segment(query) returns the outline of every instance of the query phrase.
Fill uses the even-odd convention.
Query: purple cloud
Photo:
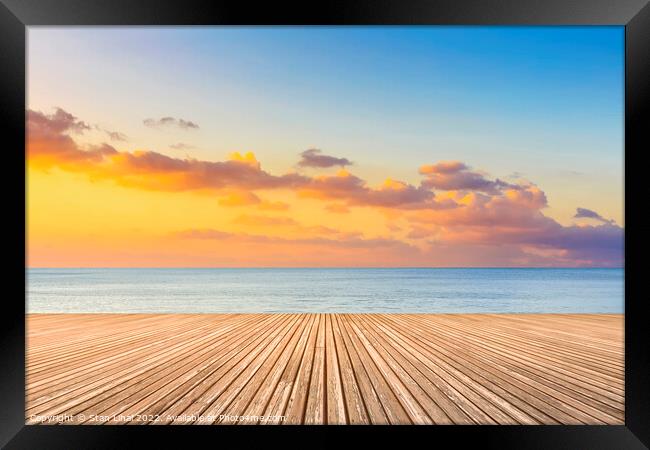
[[[167,116],[159,119],[148,118],[143,121],[144,125],[151,128],[158,128],[165,127],[174,126],[178,127],[182,129],[199,129],[198,124],[187,120]]]
[[[599,221],[603,223],[614,223],[614,221],[610,219],[606,219],[596,212],[585,208],[578,207],[574,216],[574,218],[588,218],[593,219]]]
[[[321,150],[317,149],[309,149],[301,153],[301,159],[298,164],[298,166],[303,167],[328,168],[338,166],[344,167],[352,164],[352,162],[346,158],[339,158],[322,154]]]

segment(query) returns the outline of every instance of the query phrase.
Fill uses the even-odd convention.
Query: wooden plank
[[[351,321],[362,334],[364,343],[373,347],[374,360],[380,357],[385,361],[388,375],[386,379],[394,389],[400,400],[405,404],[405,408],[411,415],[415,423],[451,424],[452,422],[442,408],[433,400],[432,396],[437,397],[430,382],[423,377],[417,370],[410,370],[414,366],[405,365],[405,360],[400,357],[399,352],[393,352],[391,348],[385,345],[375,332],[372,322],[360,319],[358,315],[350,315]],[[406,392],[400,389],[400,384],[406,387]],[[399,379],[399,384],[395,381]]]
[[[610,396],[615,399],[617,394],[598,386],[580,383],[584,378],[579,370],[570,370],[545,362],[544,358],[535,358],[521,348],[516,353],[506,340],[499,339],[493,340],[489,335],[479,335],[453,325],[451,335],[460,336],[471,341],[477,348],[492,353],[491,357],[495,357],[502,363],[517,368],[517,376],[526,375],[530,384],[546,391],[560,401],[571,405],[573,413],[578,414],[589,423],[606,423],[610,418],[606,414],[616,414],[610,407],[598,405],[592,407],[594,394],[605,406]],[[611,391],[617,390],[617,386],[610,386]],[[548,378],[540,377],[539,374],[547,375]],[[543,371],[539,370],[540,365],[544,367]],[[567,386],[571,386],[570,390]]]
[[[26,319],[26,423],[43,423],[43,416],[69,415],[68,424],[180,424],[184,423],[291,424],[465,424],[469,423],[490,424],[624,424],[624,365],[623,316],[614,314],[129,314],[27,314]]]
[[[187,383],[195,384],[197,380],[204,379],[210,371],[236,352],[228,353],[228,349],[234,348],[241,350],[241,344],[251,337],[255,326],[261,322],[254,316],[251,321],[241,320],[231,328],[221,328],[220,333],[205,340],[197,341],[186,355],[178,355],[155,372],[144,373],[130,380],[128,389],[123,389],[118,392],[108,391],[103,394],[104,401],[92,404],[90,408],[83,410],[83,414],[87,417],[93,414],[119,414],[123,416],[130,416],[140,414],[146,411],[148,415],[155,415],[160,410],[167,395],[175,390],[180,386],[187,388]],[[110,421],[112,423],[122,423],[131,420],[118,418]]]
[[[348,424],[339,363],[339,358],[334,338],[334,334],[332,320],[333,316],[327,313],[326,318],[325,334],[326,364],[325,378],[326,382],[327,408],[327,424]]]
[[[177,414],[184,417],[173,418],[170,423],[181,424],[190,424],[195,422],[194,416],[207,415],[218,415],[218,409],[224,406],[225,400],[221,398],[222,394],[233,395],[233,390],[228,388],[241,376],[246,377],[252,375],[260,363],[259,355],[262,359],[271,352],[287,331],[287,326],[295,321],[295,317],[283,316],[283,321],[277,325],[261,332],[266,337],[261,345],[260,344],[248,347],[246,352],[242,352],[242,358],[230,361],[219,369],[212,378],[201,383],[198,397],[190,396],[185,400],[174,406],[173,411],[167,411],[166,414],[173,416]]]
[[[304,424],[327,424],[326,407],[326,379],[325,344],[326,316],[323,314],[319,314],[319,321],[314,353],[314,360],[312,368],[304,420]]]
[[[308,317],[304,315],[299,315],[297,325],[288,332],[285,337],[259,368],[253,377],[247,381],[241,390],[229,405],[223,409],[223,415],[230,416],[255,415],[261,415],[266,406],[266,402],[277,383],[296,344],[300,337],[302,330],[308,322]],[[227,419],[218,419],[214,422],[227,423]],[[249,421],[249,424],[255,423],[259,420]]]
[[[318,333],[321,316],[315,315],[310,331],[306,349],[302,357],[295,379],[292,383],[292,390],[285,411],[286,420],[282,423],[295,425],[304,423],[305,411],[310,387],[312,370],[315,353],[316,341]],[[286,382],[290,378],[285,378]]]
[[[529,391],[542,396],[546,401],[555,405],[574,418],[578,419],[580,423],[603,423],[591,415],[583,411],[584,404],[576,402],[576,398],[566,396],[554,390],[549,390],[545,386],[526,376],[528,370],[535,370],[535,364],[530,363],[535,361],[517,362],[518,366],[512,366],[511,359],[517,360],[516,354],[513,358],[507,345],[502,348],[497,346],[484,344],[487,337],[476,338],[472,337],[470,332],[463,333],[459,331],[450,335],[446,329],[436,329],[447,345],[456,341],[462,342],[464,346],[472,349],[472,353],[491,363],[492,367],[503,367],[508,370],[509,382],[516,380],[523,382]],[[420,326],[413,322],[408,325],[423,332],[431,329],[430,324]],[[569,418],[563,417],[564,422],[568,422]],[[600,415],[600,410],[595,413]]]
[[[98,385],[92,390],[88,390],[86,385],[83,389],[74,390],[40,405],[39,409],[57,403],[55,409],[47,410],[50,415],[63,408],[69,411],[75,410],[80,406],[97,403],[104,398],[113,398],[115,392],[131,387],[138,378],[150,379],[159,369],[176,360],[184,361],[194,353],[195,349],[192,343],[182,348],[178,347],[174,348],[140,364],[121,367],[121,376],[113,378],[101,378],[90,385]],[[200,344],[213,338],[228,333],[228,329],[216,327],[213,331],[202,336],[200,340],[193,341],[194,345]],[[95,378],[85,378],[78,379],[77,384],[88,383]]]
[[[344,326],[345,316],[341,315],[337,315],[337,320],[343,343],[353,369],[354,377],[359,387],[360,397],[368,414],[369,423],[385,425],[391,423],[384,409],[378,394],[373,385],[368,370],[365,366],[350,337],[347,328]],[[362,409],[360,404],[356,409]],[[348,398],[353,399],[350,395]]]
[[[369,423],[369,418],[366,411],[361,391],[356,380],[354,367],[344,342],[338,315],[332,315],[332,328],[333,344],[336,348],[340,370],[342,395],[348,418],[348,423],[353,424],[365,424]]]
[[[300,337],[291,350],[291,354],[287,353],[281,357],[277,366],[277,371],[281,371],[280,377],[274,389],[270,389],[271,381],[265,381],[266,388],[262,388],[259,394],[253,400],[248,410],[253,415],[262,415],[266,417],[266,420],[255,421],[255,423],[270,424],[277,424],[281,421],[279,417],[283,415],[287,403],[302,359],[304,355],[308,340],[314,320],[314,314],[305,315],[307,319],[301,331]],[[267,400],[267,395],[270,396]]]
[[[530,397],[525,389],[519,390],[516,384],[503,383],[503,379],[492,376],[491,367],[482,365],[480,358],[476,358],[472,352],[465,353],[463,348],[457,346],[448,340],[438,347],[436,338],[413,325],[409,323],[404,327],[400,327],[399,335],[394,328],[379,325],[380,329],[385,332],[392,342],[399,343],[403,340],[410,343],[408,353],[424,366],[423,372],[437,385],[455,405],[459,407],[477,423],[492,423],[491,419],[484,416],[484,412],[459,392],[451,386],[444,387],[449,382],[439,376],[445,372],[439,369],[440,363],[444,362],[466,372],[473,380],[486,386],[498,395],[510,402],[512,406],[526,412],[529,416],[538,418],[539,423],[558,423],[550,416],[540,412],[535,408],[539,406],[534,397]],[[527,400],[522,400],[508,393],[512,389]],[[391,315],[384,318],[388,324],[399,319]],[[574,418],[560,413],[566,421],[570,421]],[[529,423],[526,419],[519,415],[520,423]],[[452,356],[461,354],[461,358],[452,358]],[[458,364],[458,359],[462,360],[462,364]],[[543,409],[548,405],[542,404]],[[507,390],[500,386],[507,386]],[[476,368],[473,372],[470,367]]]
[[[390,377],[390,381],[387,380],[382,372],[382,367],[386,373],[387,371],[385,363],[375,360],[372,355],[368,353],[368,349],[360,339],[358,334],[354,328],[348,315],[343,315],[343,319],[342,323],[353,346],[360,360],[360,365],[365,368],[370,383],[370,387],[376,394],[388,419],[389,423],[394,424],[408,424],[413,423],[411,417],[402,404],[390,385],[391,381],[395,381],[394,377]],[[412,407],[412,401],[409,405],[414,409],[413,414],[417,419],[419,416],[419,411]],[[398,386],[401,395],[403,393],[403,386]]]
[[[27,401],[31,406],[42,408],[51,406],[55,403],[60,403],[61,399],[69,400],[76,397],[83,392],[85,396],[91,396],[98,390],[102,391],[112,385],[124,382],[138,374],[152,369],[159,365],[164,363],[174,356],[174,352],[187,350],[192,344],[192,340],[196,335],[200,335],[210,328],[209,323],[202,326],[195,327],[180,334],[175,333],[155,344],[148,344],[140,346],[126,352],[128,359],[114,356],[88,368],[68,373],[63,377],[57,377],[51,380],[37,382],[40,387],[45,386],[45,389],[40,389],[34,393],[28,385],[27,394]],[[48,414],[58,414],[62,409],[60,405],[54,408],[46,410]],[[180,342],[170,345],[176,339],[181,338]],[[124,370],[128,368],[128,373]]]

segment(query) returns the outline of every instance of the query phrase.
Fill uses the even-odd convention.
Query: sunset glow
[[[88,41],[74,39],[54,29],[36,29],[29,32],[29,98],[27,112],[27,246],[29,267],[293,267],[356,266],[369,267],[566,266],[621,267],[623,263],[622,148],[622,112],[610,111],[612,126],[593,127],[603,116],[598,109],[580,103],[570,118],[554,117],[548,98],[530,103],[530,123],[522,125],[519,109],[508,97],[492,105],[494,112],[486,112],[486,103],[477,100],[470,114],[459,113],[466,101],[459,97],[445,110],[445,94],[459,88],[451,82],[441,92],[418,98],[406,85],[384,93],[386,106],[375,110],[358,98],[346,98],[346,89],[365,91],[372,105],[374,81],[364,87],[362,80],[383,66],[386,83],[391,75],[375,52],[385,46],[373,35],[358,42],[365,67],[350,66],[349,86],[339,86],[336,66],[323,71],[316,82],[305,73],[305,83],[315,83],[313,92],[294,80],[282,81],[280,61],[255,60],[252,41],[264,47],[287,45],[287,30],[268,31],[271,40],[261,45],[259,31],[232,30],[232,45],[252,59],[234,58],[229,68],[216,69],[183,53],[198,67],[180,74],[173,84],[187,86],[183,101],[174,89],[165,94],[167,75],[148,78],[165,57],[157,52],[137,55],[138,48],[118,48],[122,40],[133,39],[137,46],[151,45],[155,34],[172,52],[190,51],[192,42],[215,43],[213,57],[227,66],[231,53],[218,30],[208,39],[209,30],[179,35],[176,41],[171,30],[129,31],[111,41],[117,30],[103,29]],[[622,73],[574,74],[575,80],[593,88],[573,91],[577,103],[608,87],[622,95]],[[106,80],[113,77],[112,98],[88,96],[101,52],[120,57],[124,68],[104,67]],[[445,53],[468,45],[462,36],[428,36],[424,30],[422,35],[403,34],[403,43],[432,39],[431,54],[443,61]],[[620,55],[588,50],[592,40],[569,36],[590,68]],[[561,103],[569,82],[547,73],[540,89],[554,91]],[[262,81],[278,83],[277,91],[297,90],[281,104],[260,88]],[[321,98],[322,92],[338,90],[341,118],[350,117],[350,122],[337,124],[333,105]],[[314,56],[291,45],[279,58],[308,63]],[[404,56],[402,72],[409,76],[422,61]],[[536,75],[521,72],[511,75],[532,89]],[[618,43],[620,31],[606,36],[591,36],[597,48],[602,39]],[[59,66],[50,51],[54,46],[69,58]],[[558,54],[557,70],[572,70],[564,55]],[[402,93],[411,111],[389,102]],[[346,38],[336,30],[323,29],[318,36],[333,32],[332,42]],[[451,55],[444,71],[462,70]],[[513,142],[507,143],[498,133],[511,127]],[[598,99],[598,107],[609,108],[609,93]],[[256,65],[259,77],[246,71],[245,63]],[[529,127],[527,140],[516,139],[523,127]],[[412,83],[437,83],[435,75]],[[497,86],[488,73],[480,83]],[[483,113],[487,128],[473,123]],[[368,107],[364,117],[352,110]],[[392,149],[380,148],[383,136]],[[395,138],[403,140],[403,147],[393,147]],[[276,104],[276,114],[262,114]],[[325,118],[319,126],[314,111]],[[566,152],[556,150],[563,141]],[[530,43],[532,52],[543,50]],[[331,45],[319,40],[315,46]]]

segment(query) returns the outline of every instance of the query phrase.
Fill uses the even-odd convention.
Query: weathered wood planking
[[[624,354],[623,315],[534,314],[32,314],[27,316],[26,423],[102,424],[269,424],[624,424]]]

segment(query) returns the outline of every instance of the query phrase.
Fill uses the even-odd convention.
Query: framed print
[[[160,438],[168,446],[201,437],[235,438],[241,446],[299,437],[316,442],[364,438],[417,438],[502,448],[645,448],[648,444],[648,360],[643,277],[647,228],[642,220],[646,188],[642,154],[647,147],[650,11],[646,1],[606,2],[386,2],[358,1],[305,8],[276,2],[255,8],[233,2],[2,1],[3,128],[8,139],[7,194],[10,210],[6,240],[12,242],[7,284],[24,292],[5,296],[2,333],[2,444],[9,448],[139,448]]]

